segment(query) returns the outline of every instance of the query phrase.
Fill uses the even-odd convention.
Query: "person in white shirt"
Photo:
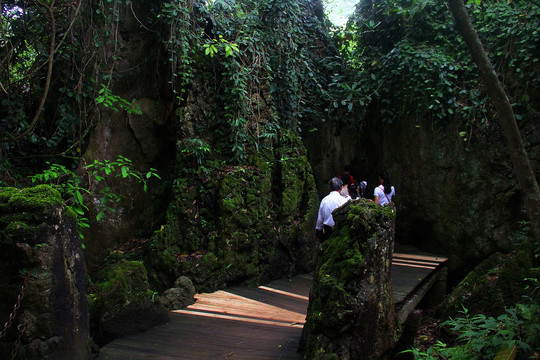
[[[323,198],[320,204],[317,222],[316,225],[316,230],[317,238],[321,243],[327,240],[332,234],[335,223],[332,216],[332,211],[341,206],[348,201],[351,197],[343,197],[340,193],[344,185],[340,178],[334,177],[329,182],[330,194]]]
[[[394,187],[390,183],[389,176],[387,171],[384,170],[379,173],[379,181],[380,185],[374,189],[374,203],[384,206],[392,201],[395,195],[395,191]]]

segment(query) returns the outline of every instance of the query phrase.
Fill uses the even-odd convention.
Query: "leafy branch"
[[[234,43],[229,42],[228,40],[224,39],[222,35],[219,35],[219,39],[213,39],[212,42],[204,44],[203,47],[205,51],[205,55],[212,57],[218,53],[219,49],[223,49],[225,53],[225,57],[234,56],[240,52],[238,45]]]
[[[103,181],[110,177],[118,177],[135,179],[138,183],[142,184],[145,193],[148,189],[147,181],[153,177],[161,179],[156,169],[150,168],[148,172],[142,173],[133,169],[133,164],[131,160],[123,156],[119,156],[115,161],[105,160],[101,161],[97,160],[87,165],[82,167],[83,172],[88,176],[88,184],[84,185],[82,181],[83,177],[62,165],[46,163],[51,166],[41,173],[34,175],[30,177],[33,183],[38,183],[49,184],[59,191],[63,198],[65,203],[75,214],[79,230],[80,237],[84,238],[81,230],[90,227],[89,220],[86,214],[89,210],[86,199],[91,193],[91,186],[92,180],[98,183]],[[112,191],[110,187],[106,187],[98,192],[101,196],[96,217],[97,222],[101,220],[106,216],[107,212],[113,212],[117,211],[109,204],[117,203],[121,200],[121,196]]]
[[[102,105],[115,111],[119,111],[119,108],[127,111],[128,114],[134,114],[141,115],[142,113],[141,109],[135,102],[136,100],[134,99],[130,102],[125,99],[113,94],[111,90],[106,86],[103,83],[101,88],[98,93],[99,95],[95,100],[96,105]]]

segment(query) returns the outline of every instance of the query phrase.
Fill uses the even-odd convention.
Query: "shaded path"
[[[207,294],[196,294],[196,303],[183,310],[171,311],[169,323],[152,328],[147,332],[116,340],[101,348],[99,359],[123,360],[146,359],[180,359],[187,360],[220,359],[268,360],[279,359],[302,359],[302,355],[296,352],[307,310],[309,291],[312,279],[310,274],[295,276],[292,280],[284,279],[277,280],[268,285],[255,288],[236,287]],[[398,316],[406,316],[436,282],[446,259],[423,253],[411,248],[396,249],[392,265],[392,276],[394,287],[394,299]]]

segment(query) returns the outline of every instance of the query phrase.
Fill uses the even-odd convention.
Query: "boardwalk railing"
[[[396,308],[396,315],[401,322],[405,321],[410,313],[428,294],[428,300],[430,304],[434,304],[442,300],[446,292],[447,271],[446,266],[447,258],[428,254],[411,247],[399,247],[393,255],[392,264],[392,275],[393,297]]]

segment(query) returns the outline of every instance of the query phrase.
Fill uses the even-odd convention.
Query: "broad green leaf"
[[[77,202],[77,203],[82,204],[83,204],[84,200],[83,201],[83,197],[79,190],[76,190],[75,194],[75,198]]]

